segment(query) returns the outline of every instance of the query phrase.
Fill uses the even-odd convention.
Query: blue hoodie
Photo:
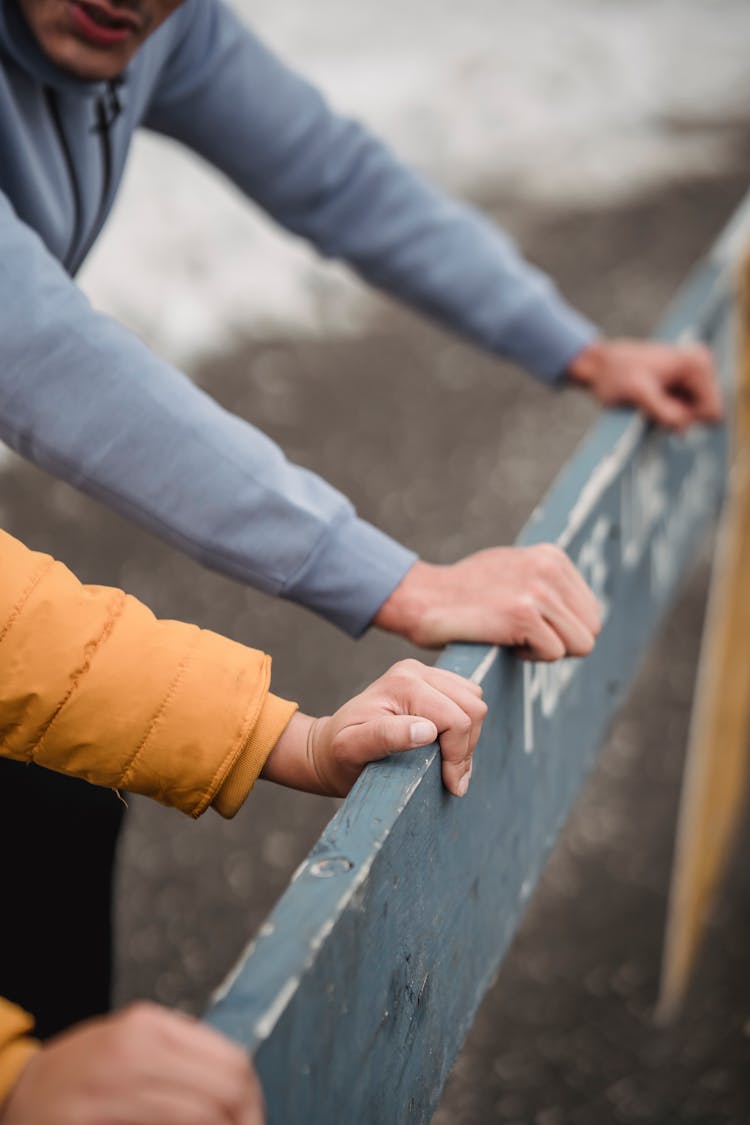
[[[187,0],[146,43],[116,83],[86,83],[58,69],[42,53],[13,0],[0,0],[0,437],[16,450],[219,571],[318,611],[353,635],[360,634],[415,560],[414,554],[359,518],[348,500],[314,474],[290,464],[271,439],[221,407],[114,321],[94,311],[72,279],[104,223],[115,198],[135,129],[142,126],[178,139],[222,171],[285,228],[308,239],[325,255],[343,259],[369,281],[496,354],[512,357],[542,379],[553,382],[596,333],[593,327],[563,302],[548,279],[522,261],[506,236],[478,213],[454,201],[397,161],[389,150],[356,123],[334,113],[315,89],[271,54],[220,0]]]

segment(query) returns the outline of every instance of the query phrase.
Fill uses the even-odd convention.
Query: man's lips
[[[106,0],[69,0],[71,16],[75,32],[86,41],[96,46],[107,47],[120,44],[141,30],[141,21],[138,15],[131,9],[113,5]]]

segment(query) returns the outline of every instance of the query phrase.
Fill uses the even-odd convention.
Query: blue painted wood
[[[366,771],[317,844],[204,1018],[252,1051],[265,1089],[270,1125],[389,1125],[427,1122],[479,1004],[498,969],[549,852],[649,642],[720,503],[725,480],[726,440],[724,430],[697,430],[682,440],[651,430],[626,411],[605,414],[530,519],[519,542],[554,540],[564,545],[606,606],[606,622],[592,659],[532,666],[485,646],[455,645],[445,650],[438,663],[482,682],[490,709],[475,757],[474,778],[467,798],[452,800],[441,787],[437,748],[401,755]],[[726,258],[719,243],[667,316],[659,334],[664,338],[702,337],[716,350],[726,376],[732,367],[731,305]]]

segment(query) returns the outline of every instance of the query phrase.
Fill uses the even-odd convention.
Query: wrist
[[[307,757],[307,748],[310,731],[316,721],[313,717],[298,711],[292,717],[267,759],[260,776],[267,780],[292,788],[313,792],[318,792],[316,778]]]
[[[43,1048],[39,1042],[29,1037],[23,1037],[4,1049],[0,1058],[0,1124],[12,1120],[15,1115],[13,1111],[19,1089],[22,1085],[26,1088],[25,1076],[30,1065]]]
[[[568,380],[589,389],[595,385],[602,369],[606,352],[606,341],[600,339],[592,342],[579,352],[571,361],[565,373]]]
[[[383,630],[397,634],[416,644],[421,644],[422,626],[425,613],[434,600],[428,593],[434,586],[442,567],[417,560],[380,608],[373,619],[372,623]]]
[[[332,722],[330,716],[323,716],[314,720],[308,731],[306,747],[306,754],[310,776],[314,779],[316,787],[314,791],[322,795],[331,796],[344,796],[348,790],[340,785],[331,774],[331,770],[325,766],[331,764]]]

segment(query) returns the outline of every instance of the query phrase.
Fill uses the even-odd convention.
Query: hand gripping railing
[[[252,1052],[267,1098],[269,1125],[409,1125],[429,1121],[450,1069],[483,996],[496,974],[546,859],[651,639],[720,506],[726,478],[726,437],[724,428],[700,428],[678,438],[652,428],[628,411],[605,412],[521,532],[519,544],[556,540],[568,552],[605,606],[605,624],[592,657],[552,665],[526,664],[495,648],[452,644],[438,663],[483,684],[488,710],[468,797],[456,801],[442,789],[437,747],[396,756],[368,768],[298,871],[279,903],[215,998],[204,1019]],[[726,386],[735,362],[733,339],[733,265],[750,227],[750,196],[677,299],[657,335],[664,340],[704,340],[713,348]]]

